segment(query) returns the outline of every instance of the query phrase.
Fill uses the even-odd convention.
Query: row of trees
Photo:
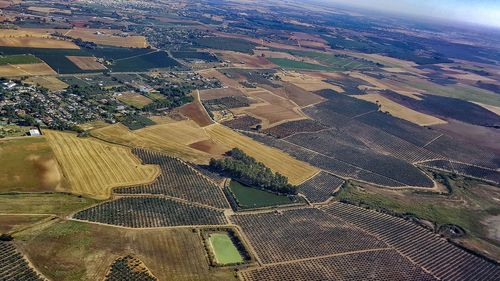
[[[288,183],[288,178],[278,173],[274,173],[262,163],[257,161],[243,152],[243,151],[237,148],[233,148],[228,154],[231,156],[220,160],[212,158],[210,161],[210,168],[219,172],[227,174],[231,177],[251,186],[255,186],[275,192],[289,194],[297,194],[299,189],[299,188]]]

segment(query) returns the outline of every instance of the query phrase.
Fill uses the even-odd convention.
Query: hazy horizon
[[[341,4],[347,6],[355,7],[385,12],[396,13],[402,15],[408,15],[420,17],[463,22],[491,26],[500,28],[500,1],[496,0],[432,0],[425,2],[414,0],[359,0],[355,1],[349,0],[320,0],[325,3]]]

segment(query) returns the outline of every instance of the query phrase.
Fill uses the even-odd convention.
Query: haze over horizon
[[[349,0],[321,0],[327,3],[335,3],[353,7],[369,9],[373,10],[421,17],[464,22],[491,26],[500,28],[500,1],[496,0],[431,0],[426,2],[414,0],[359,0],[355,1]]]

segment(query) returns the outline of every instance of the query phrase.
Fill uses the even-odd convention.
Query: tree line
[[[288,178],[282,175],[278,172],[274,173],[262,163],[257,161],[243,152],[243,151],[237,148],[233,148],[228,154],[230,156],[220,160],[212,158],[210,161],[210,168],[221,173],[224,173],[237,180],[248,185],[255,186],[275,192],[289,194],[298,194],[298,187],[288,183]]]

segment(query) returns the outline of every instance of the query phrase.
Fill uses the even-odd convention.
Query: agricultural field
[[[23,81],[23,82],[40,86],[45,88],[51,91],[59,91],[64,89],[68,87],[68,86],[69,85],[55,77],[32,77]]]
[[[311,203],[321,203],[326,201],[344,184],[344,180],[324,172],[320,172],[319,174],[313,177],[300,185],[300,193],[304,194]]]
[[[148,281],[154,281],[158,280],[150,271],[144,263],[138,259],[132,256],[128,255],[128,256],[121,258],[116,259],[110,267],[109,272],[106,276],[105,281],[115,281],[131,279],[141,280]]]
[[[141,94],[133,92],[125,92],[118,96],[118,99],[124,102],[129,105],[139,109],[141,109],[145,106],[153,102],[151,99]]]
[[[42,63],[42,61],[34,56],[32,55],[10,55],[12,56],[8,56],[0,57],[0,66],[5,65],[9,65],[9,64],[13,65],[20,64]]]
[[[270,134],[278,138],[284,138],[300,133],[315,132],[327,129],[329,128],[316,121],[308,119],[293,121],[285,123],[280,124],[276,126],[269,128],[263,131],[265,133]]]
[[[214,253],[217,262],[221,264],[226,264],[239,263],[243,261],[243,260],[238,250],[234,245],[230,237],[226,234],[217,233],[209,234],[210,245]]]
[[[135,185],[151,182],[159,175],[159,167],[151,165],[142,165],[138,159],[131,153],[130,149],[119,146],[108,144],[98,140],[86,138],[78,138],[75,134],[44,130],[44,133],[57,158],[62,168],[63,174],[68,181],[71,188],[72,193],[85,195],[93,198],[104,199],[109,197],[112,189],[117,187]]]
[[[63,216],[75,211],[88,207],[99,202],[100,201],[94,199],[63,193],[8,193],[4,194],[0,194],[0,213],[14,215],[46,215]]]
[[[144,36],[134,36],[136,35],[121,36],[113,35],[124,33],[119,30],[104,29],[106,30],[93,29],[79,28],[75,28],[64,32],[64,35],[69,36],[73,38],[79,38],[84,41],[88,41],[93,42],[99,45],[106,45],[119,47],[138,48],[146,48],[148,45]],[[99,32],[101,34],[96,34]]]
[[[204,128],[205,130],[212,140],[225,146],[233,148],[236,147],[242,150],[247,154],[255,158],[258,162],[262,162],[274,172],[278,172],[288,178],[290,183],[294,185],[301,183],[319,171],[319,169],[297,160],[282,152],[276,149],[266,146],[238,133],[219,125],[212,125]]]
[[[164,153],[173,157],[178,157],[186,161],[198,163],[208,163],[209,159],[214,156],[209,154],[174,141],[167,138],[163,135],[157,135],[153,133],[147,134],[148,131],[137,130],[133,131],[130,130],[122,124],[116,124],[105,127],[96,129],[91,131],[92,135],[100,139],[111,142],[133,147],[153,150]],[[162,128],[161,132],[169,131]],[[193,130],[187,130],[188,135]],[[169,128],[169,126],[159,125],[164,127]],[[186,129],[190,127],[183,127]],[[155,130],[154,128],[148,130]]]
[[[94,207],[76,213],[73,218],[80,220],[95,222],[132,228],[149,228],[175,226],[217,225],[223,225],[227,224],[223,211],[202,207],[170,199],[158,197],[132,197],[128,196],[105,202]]]
[[[25,228],[40,222],[47,219],[52,217],[48,215],[19,215],[13,214],[11,215],[0,215],[0,233],[14,233],[19,231]]]
[[[299,61],[292,60],[284,58],[269,58],[268,60],[272,62],[280,67],[284,69],[300,69],[304,70],[323,71],[338,71],[342,70],[340,68],[336,68],[324,66],[323,65],[315,64]]]
[[[221,209],[229,207],[227,201],[224,196],[221,189],[216,186],[210,181],[186,164],[177,159],[159,153],[137,149],[133,149],[134,154],[138,155],[144,164],[152,164],[157,165],[161,168],[161,173],[158,177],[155,182],[147,185],[114,189],[114,194],[132,194],[136,195],[141,194],[159,194],[174,197],[193,202]]]
[[[228,280],[234,280],[234,278],[227,270],[214,268],[210,268],[206,257],[206,253],[199,234],[187,228],[135,230],[71,221],[56,220],[53,224],[46,228],[35,232],[27,231],[17,234],[16,239],[23,242],[23,251],[36,268],[40,269],[44,275],[55,281],[64,280],[102,280],[108,272],[110,265],[117,259],[131,254],[142,261],[159,280],[167,280],[172,279],[181,281],[196,280],[221,281]],[[39,250],[44,247],[44,251]]]
[[[45,63],[30,63],[28,64],[19,64],[13,65],[9,64],[0,66],[0,77],[16,77],[24,76],[47,75],[55,75],[57,74],[50,66]]]
[[[427,126],[441,124],[446,124],[446,121],[433,116],[429,115],[413,110],[391,100],[384,97],[384,96],[377,94],[367,94],[365,95],[357,95],[353,96],[353,97],[374,103],[380,106],[380,111],[385,112],[389,112],[393,116],[406,120],[421,126]]]
[[[369,276],[371,280],[400,280],[427,281],[436,280],[431,274],[427,273],[394,250],[390,249],[382,249],[384,250],[368,251],[321,258],[276,265],[265,266],[258,268],[241,271],[239,275],[243,281],[274,280],[278,280],[286,275],[289,281],[312,280],[318,281],[325,280],[344,280],[348,281],[363,280]]]
[[[61,191],[65,190],[67,185],[64,180],[62,172],[52,149],[47,141],[44,137],[21,137],[7,140],[0,140],[0,160],[2,173],[0,173],[0,192],[15,191]]]
[[[199,126],[204,127],[209,125],[213,123],[213,122],[211,118],[206,111],[200,101],[196,100],[195,101],[190,103],[186,104],[179,108],[179,112],[190,119],[197,123]]]
[[[341,93],[345,91],[339,86],[328,83],[323,81],[331,77],[325,76],[327,77],[321,77],[313,76],[313,73],[308,73],[308,74],[300,72],[289,71],[285,73],[278,73],[279,77],[284,81],[291,83],[307,91],[311,91],[311,92],[323,90],[328,89]],[[333,76],[338,78],[338,76]],[[331,76],[331,74],[328,75]]]
[[[244,115],[242,116],[238,116],[231,120],[226,121],[222,122],[222,125],[226,126],[233,129],[246,130],[250,130],[262,122],[261,120],[248,115]]]
[[[451,244],[421,227],[401,219],[373,211],[368,211],[364,209],[341,203],[333,203],[323,208],[326,212],[333,216],[357,225],[370,233],[372,233],[407,257],[411,259],[417,264],[435,276],[441,279],[461,279],[465,278],[473,280],[489,280],[500,273],[500,271],[496,265],[469,253]]]
[[[200,97],[202,101],[216,99],[228,97],[238,97],[245,96],[245,94],[240,90],[236,88],[228,87],[229,88],[208,89],[204,90],[200,90]]]
[[[272,207],[282,205],[288,205],[304,203],[301,199],[295,196],[291,196],[279,195],[271,192],[258,189],[247,186],[233,180],[232,179],[229,186],[227,189],[228,196],[231,196],[231,200],[234,200],[234,203],[237,210],[254,209],[268,207]]]
[[[166,52],[162,51],[151,51],[145,54],[127,58],[116,59],[112,64],[107,67],[111,69],[116,72],[136,72],[147,71],[151,69],[167,69],[181,67],[181,65],[175,60],[170,57]]]
[[[24,29],[2,29],[0,32],[0,46],[7,47],[37,48],[52,49],[79,49],[79,47],[70,41],[59,39],[51,36],[44,32],[38,30]]]
[[[98,62],[96,58],[95,57],[77,56],[66,56],[68,59],[78,67],[83,70],[102,70],[107,69],[105,66]]]
[[[180,51],[174,51],[176,52],[171,52],[172,56],[179,59],[188,60],[202,60],[208,62],[216,62],[218,61],[217,57],[212,54],[208,52],[200,52]]]
[[[231,220],[240,226],[254,248],[259,259],[264,265],[269,264],[344,253],[349,252],[390,248],[387,244],[370,235],[358,228],[333,217],[315,208],[305,208],[280,212],[280,214],[273,212],[257,214],[248,214],[231,216]]]
[[[45,279],[37,273],[28,263],[21,253],[19,253],[13,243],[0,241],[0,269],[1,267],[0,276],[1,280],[39,280],[41,281]]]

